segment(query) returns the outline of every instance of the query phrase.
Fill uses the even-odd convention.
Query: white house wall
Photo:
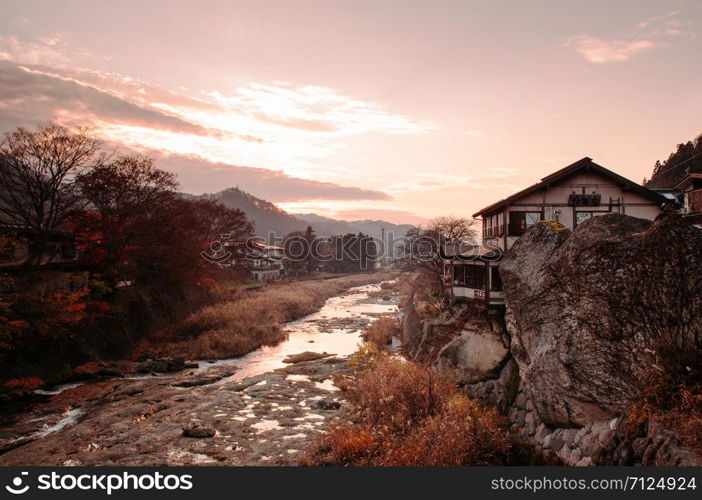
[[[614,183],[609,179],[595,172],[590,171],[577,173],[551,185],[547,188],[531,193],[511,202],[509,207],[501,213],[505,222],[505,232],[508,232],[509,212],[543,212],[543,220],[556,220],[571,230],[574,230],[574,212],[589,211],[607,213],[610,207],[610,197],[613,201],[612,212],[625,214],[630,216],[652,220],[660,213],[660,206],[651,200],[631,191],[622,190],[621,186]],[[599,206],[584,206],[574,207],[568,205],[570,195],[574,192],[578,194],[590,194],[595,193],[601,195],[601,202]],[[485,238],[484,243],[502,248],[510,248],[519,236]]]

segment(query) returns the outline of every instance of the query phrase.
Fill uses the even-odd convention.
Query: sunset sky
[[[444,214],[467,215],[584,156],[638,182],[650,174],[654,160],[665,159],[678,143],[702,133],[702,2],[696,1],[376,1],[126,1],[3,1],[0,5],[0,132],[48,121],[89,126],[110,143],[157,156],[160,167],[178,173],[183,192],[213,192],[237,185],[292,212],[312,212],[345,219],[374,218],[413,223]]]

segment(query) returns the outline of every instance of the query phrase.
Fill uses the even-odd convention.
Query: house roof
[[[702,179],[702,173],[690,173],[684,178],[674,186],[674,189],[683,189],[692,183],[693,179]]]
[[[492,215],[503,210],[512,202],[518,199],[543,189],[548,189],[552,184],[568,177],[582,171],[592,171],[610,179],[622,186],[622,188],[636,193],[642,196],[658,203],[667,203],[667,199],[661,195],[593,162],[591,158],[585,157],[541,179],[541,181],[518,192],[504,199],[490,205],[473,214],[473,217],[488,215]]]
[[[491,262],[501,260],[503,254],[500,248],[474,244],[458,241],[460,242],[450,242],[446,243],[440,247],[440,255],[442,259],[459,260],[473,261],[477,260]]]

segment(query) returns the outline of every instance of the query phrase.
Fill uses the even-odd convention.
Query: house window
[[[469,288],[476,289],[485,289],[485,266],[468,265],[465,268],[465,286]]]
[[[527,229],[541,220],[542,220],[542,212],[523,211],[523,212],[514,211],[509,213],[509,236],[521,236]]]
[[[486,268],[482,265],[473,265],[455,264],[453,267],[453,286],[465,287],[475,289],[484,289],[486,285]]]
[[[454,264],[453,267],[453,284],[459,286],[464,286],[465,282],[465,275],[464,271],[466,266],[459,264]]]
[[[490,238],[502,236],[504,233],[503,218],[503,214],[496,214],[491,216],[483,218],[483,238]]]
[[[499,272],[499,267],[490,267],[491,277],[491,291],[502,291],[503,288],[501,276]]]

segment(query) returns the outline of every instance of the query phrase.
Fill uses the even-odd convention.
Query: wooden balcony
[[[483,227],[483,238],[485,239],[489,238],[500,237],[504,235],[504,225],[500,225],[492,227]]]

